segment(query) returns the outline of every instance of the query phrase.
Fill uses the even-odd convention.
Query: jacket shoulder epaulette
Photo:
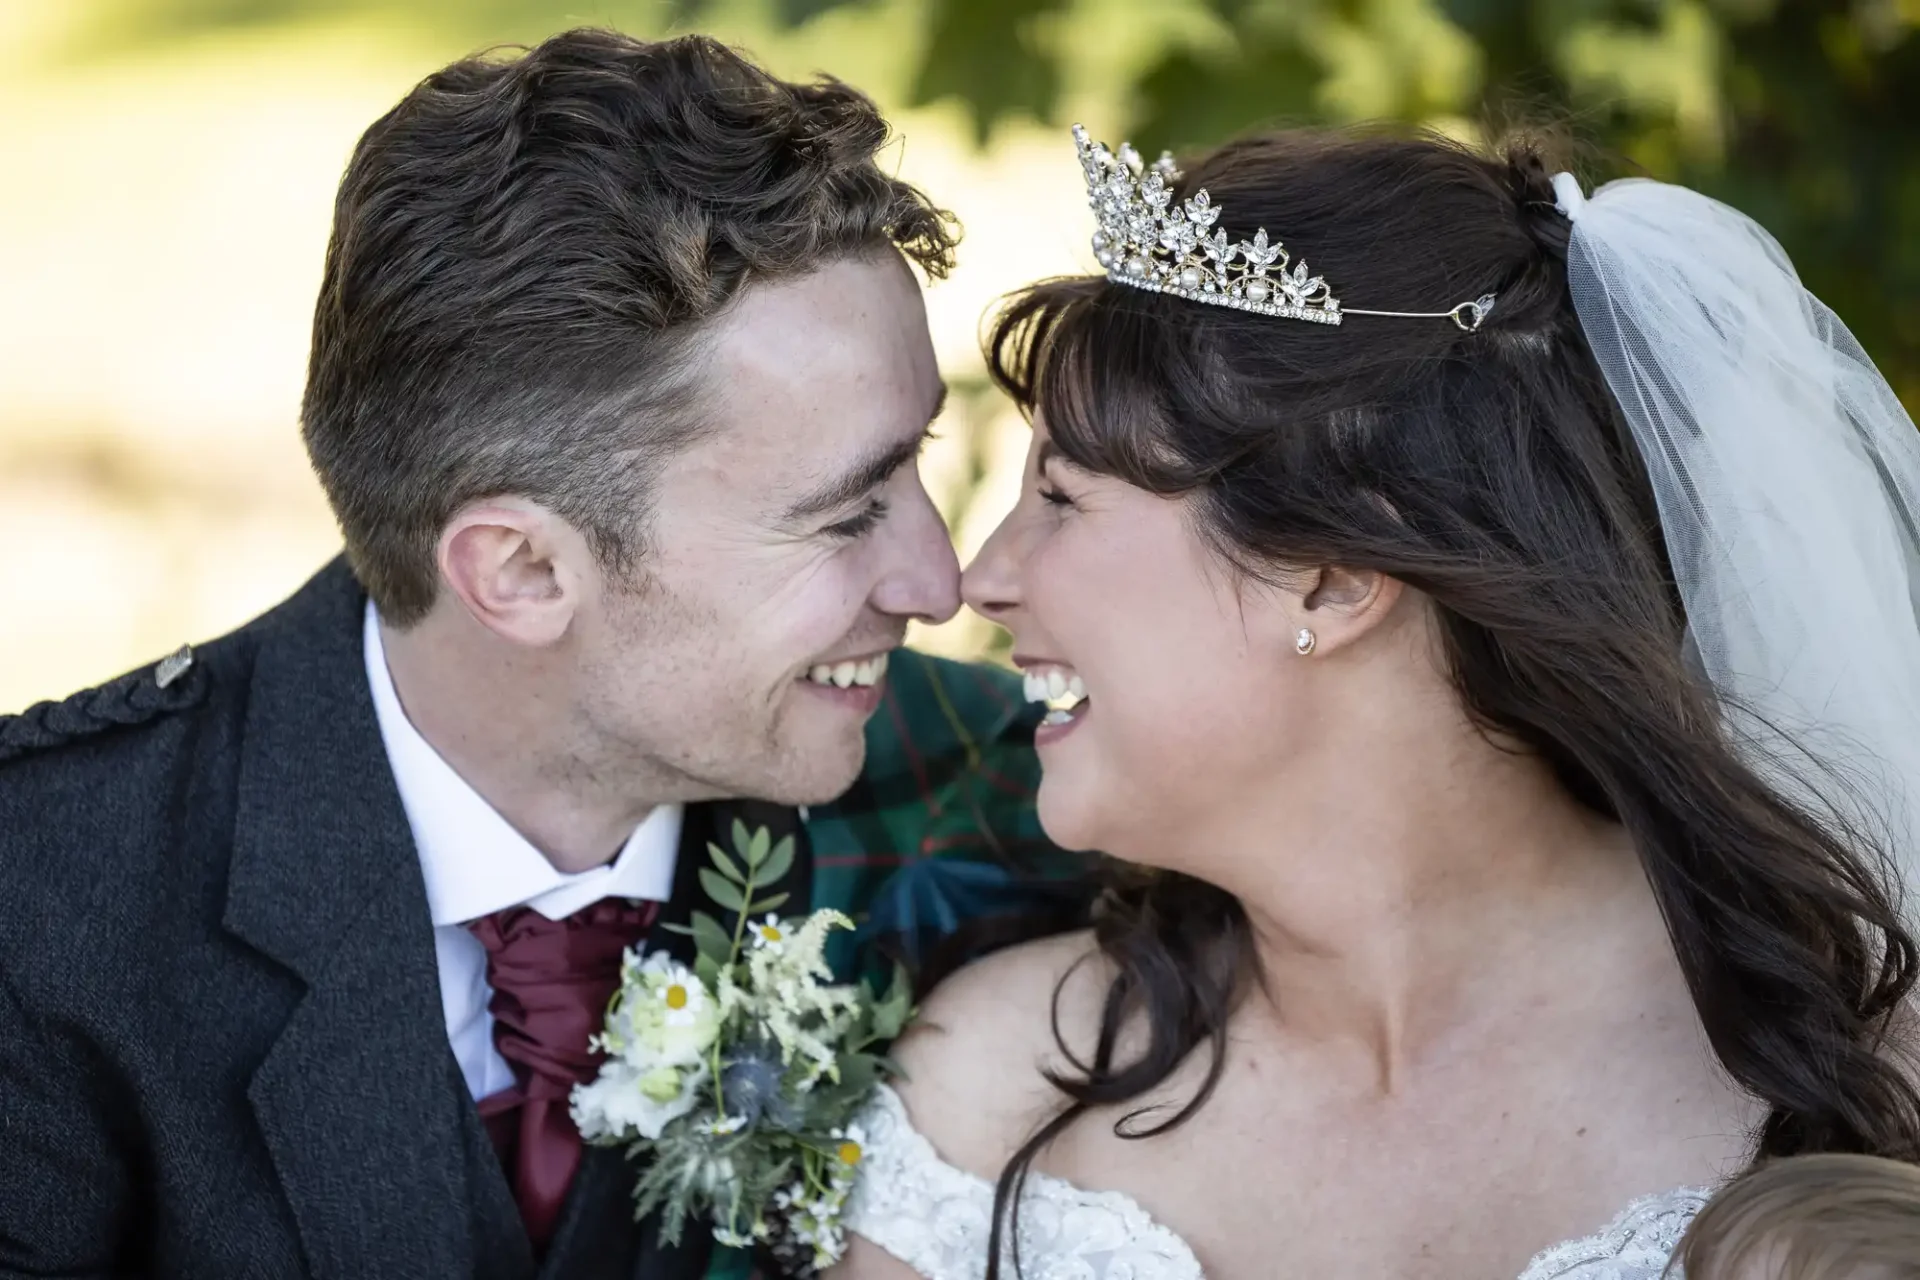
[[[208,673],[189,647],[184,647],[156,663],[58,702],[41,702],[16,715],[0,716],[0,764],[104,733],[108,730],[144,724],[198,705],[207,695],[211,683]]]

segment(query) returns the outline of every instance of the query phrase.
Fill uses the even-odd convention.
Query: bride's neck
[[[1375,1060],[1382,1091],[1390,1091],[1432,1047],[1465,1024],[1595,961],[1616,921],[1641,933],[1657,912],[1623,830],[1577,804],[1537,759],[1496,749],[1475,736],[1473,743],[1438,755],[1422,750],[1399,760],[1374,754],[1362,778],[1343,767],[1318,780],[1296,778],[1281,792],[1253,799],[1212,842],[1216,864],[1202,873],[1240,898],[1253,925],[1264,980],[1247,1012],[1292,1038],[1356,1044]]]

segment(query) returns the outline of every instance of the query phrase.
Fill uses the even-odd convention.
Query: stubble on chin
[[[731,669],[733,655],[717,655],[694,639],[717,630],[718,622],[691,608],[657,582],[638,582],[619,602],[610,620],[624,653],[648,655],[648,675],[636,683],[624,660],[606,664],[601,676],[614,704],[589,717],[634,765],[660,777],[671,775],[687,800],[751,799],[792,806],[826,804],[843,796],[857,780],[866,762],[865,721],[851,724],[850,717],[805,706],[806,692],[790,684],[744,699],[730,701],[720,688],[704,687],[703,673],[714,666]]]
[[[779,793],[757,797],[788,805],[823,805],[839,799],[856,783],[864,767],[866,756],[864,723],[857,730],[826,740],[816,733],[811,741],[777,733],[770,738],[766,772],[769,788]]]
[[[672,766],[689,800],[754,800],[789,806],[822,805],[839,799],[854,785],[864,767],[866,754],[864,725],[849,734],[825,735],[816,725],[811,733],[799,733],[792,724],[779,719],[757,727],[737,722],[725,727],[708,722],[705,742],[694,741]],[[698,740],[698,726],[688,726]]]

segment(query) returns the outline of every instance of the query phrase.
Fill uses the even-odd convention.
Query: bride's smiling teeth
[[[887,671],[889,656],[883,653],[875,657],[858,661],[843,661],[836,664],[816,664],[807,672],[807,679],[816,684],[844,688],[855,686],[871,686],[877,684]]]
[[[1081,677],[1069,669],[1057,666],[1026,668],[1023,677],[1025,699],[1030,702],[1045,703],[1050,707],[1044,723],[1065,723],[1081,710],[1088,699],[1086,687]]]

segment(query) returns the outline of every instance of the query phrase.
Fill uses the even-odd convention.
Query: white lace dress
[[[926,1280],[981,1280],[985,1273],[993,1197],[991,1183],[941,1161],[930,1142],[912,1127],[898,1094],[883,1085],[858,1120],[866,1142],[860,1177],[848,1203],[846,1226],[914,1268]],[[1186,1243],[1123,1193],[1087,1191],[1037,1172],[1029,1177],[1019,1219],[1022,1280],[1204,1280],[1199,1262]],[[1687,1187],[1637,1201],[1597,1234],[1551,1247],[1534,1259],[1518,1280],[1660,1280],[1685,1228],[1707,1199],[1707,1190]],[[1003,1257],[1002,1274],[1011,1278],[1010,1249]]]

